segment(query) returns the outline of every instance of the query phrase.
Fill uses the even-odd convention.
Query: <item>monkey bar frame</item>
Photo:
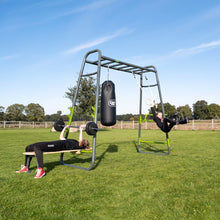
[[[94,115],[94,122],[97,123],[98,109],[98,104],[100,92],[100,85],[101,67],[129,73],[137,75],[140,77],[140,91],[139,112],[139,116],[141,119],[142,111],[142,89],[149,87],[157,87],[162,108],[162,113],[164,117],[165,115],[164,108],[158,75],[157,70],[154,66],[147,66],[143,67],[129,63],[117,60],[109,57],[103,56],[100,50],[96,49],[88,52],[85,55],[82,63],[75,94],[73,99],[71,111],[71,115],[69,116],[69,120],[68,124],[71,124],[75,106],[76,106],[76,102],[78,94],[79,88],[82,78],[90,76],[97,75],[96,88],[95,110]],[[142,151],[140,147],[141,143],[160,143],[151,141],[150,142],[141,140],[141,120],[139,120],[138,142],[138,146],[137,148],[138,152],[143,153],[149,154],[168,155],[170,152],[170,147],[168,133],[166,133],[166,142],[159,142],[162,144],[166,143],[168,148],[166,153],[162,153],[150,152]],[[63,154],[61,155],[62,159],[62,164],[68,166],[77,168],[89,171],[93,168],[95,163],[96,145],[96,138],[97,132],[93,137],[93,143],[92,158],[90,166],[87,168],[75,165],[69,164],[64,163],[63,158]],[[156,78],[156,84],[152,85],[143,85],[143,75],[150,72],[154,73]],[[97,71],[93,73],[85,74],[84,69],[86,64],[95,65],[97,66]],[[97,59],[92,61],[91,58],[89,61],[88,57],[93,54],[97,54]],[[65,136],[67,139],[69,133],[67,130]]]

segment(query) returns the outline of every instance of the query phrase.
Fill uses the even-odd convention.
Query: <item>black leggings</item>
[[[167,118],[164,118],[163,123],[163,128],[162,126],[161,130],[167,133],[168,132],[172,129],[175,124],[176,126],[176,122],[171,119]],[[181,120],[180,119],[179,124],[185,124],[188,122],[185,120]]]
[[[163,123],[163,127],[160,129],[165,132],[169,132],[173,127],[175,124],[176,126],[176,122],[168,118],[164,118]]]
[[[41,142],[33,144],[27,146],[26,148],[26,152],[32,152],[34,151],[36,155],[37,165],[39,167],[43,168],[43,152],[58,151],[63,150],[62,146],[56,145],[54,145],[54,142]],[[30,165],[31,159],[32,161],[32,156],[25,155],[25,166]],[[27,164],[28,162],[28,157],[29,159],[29,164]],[[50,147],[51,146],[53,147]]]

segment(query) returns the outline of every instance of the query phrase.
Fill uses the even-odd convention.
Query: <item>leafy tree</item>
[[[91,107],[95,105],[95,99],[96,89],[96,85],[94,85],[94,79],[91,77],[87,77],[89,78],[83,78],[81,81],[79,88],[76,102],[76,106],[74,110],[74,115],[79,115],[85,119],[87,119],[88,115],[91,115],[93,111]],[[73,101],[74,96],[76,92],[77,86],[72,87],[74,88],[69,88],[67,89],[70,91],[66,92],[66,97]]]
[[[62,113],[62,111],[57,111],[57,113],[49,115],[46,115],[45,117],[45,121],[57,121],[59,119],[63,119],[64,121],[68,121],[69,119],[67,115],[61,115]]]
[[[4,107],[2,106],[0,106],[0,119],[1,121],[4,120]]]
[[[209,105],[208,106],[208,110],[209,114],[208,112],[208,118],[211,119],[216,119],[220,118],[220,105],[215,104],[211,104]]]
[[[139,121],[139,115],[134,115],[134,119],[135,121]]]
[[[24,112],[25,106],[21,104],[14,104],[10,106],[6,109],[6,111],[4,115],[4,120],[20,121],[24,120],[25,118]]]
[[[177,109],[177,110],[182,118],[184,118],[186,115],[188,118],[192,118],[192,112],[190,107],[188,104],[184,106],[179,106]]]
[[[133,114],[127,114],[123,115],[123,121],[129,121],[133,118]]]
[[[36,121],[41,122],[39,121],[44,121],[44,108],[38,104],[32,103],[30,103],[25,109],[25,111],[28,121]]]
[[[166,115],[166,117],[170,117],[176,114],[176,108],[175,106],[170,104],[171,103],[164,103],[163,106],[164,106],[164,110]],[[158,105],[158,106],[156,110],[162,112],[162,107],[161,103],[159,104]],[[152,113],[151,111],[150,109],[150,113]]]
[[[62,111],[58,110],[60,111],[57,111],[58,118],[59,117],[61,117]]]
[[[194,119],[207,119],[209,117],[208,114],[209,113],[208,106],[207,102],[204,100],[199,100],[201,101],[197,101],[194,105],[193,103],[193,107]]]

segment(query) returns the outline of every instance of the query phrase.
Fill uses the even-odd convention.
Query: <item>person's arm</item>
[[[66,140],[65,136],[64,138],[65,131],[68,127],[69,129],[69,125],[66,125],[61,132],[60,137],[59,139],[62,140]]]
[[[153,104],[150,104],[151,109],[153,116],[153,117],[154,122],[156,118],[156,114]]]
[[[80,128],[79,139],[79,147],[82,147],[83,145],[83,130],[84,128],[81,124]]]

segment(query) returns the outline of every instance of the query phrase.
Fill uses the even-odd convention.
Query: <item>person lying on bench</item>
[[[156,113],[154,108],[152,104],[150,104],[151,110],[153,115],[153,119],[157,125],[163,132],[167,133],[172,129],[174,125],[183,124],[185,124],[189,122],[189,121],[187,117],[183,120],[180,120],[176,118],[175,120],[168,118],[163,118],[162,112],[158,112]]]
[[[74,139],[66,139],[64,136],[65,130],[69,128],[68,124],[63,129],[60,135],[60,140],[47,142],[40,142],[29,145],[26,148],[26,152],[35,152],[38,167],[36,176],[33,178],[40,178],[44,176],[45,175],[45,171],[43,169],[43,152],[61,151],[64,150],[84,149],[88,150],[89,149],[89,141],[84,139],[83,138],[83,131],[84,127],[80,125],[79,141],[78,141]],[[19,173],[24,172],[29,172],[29,168],[30,164],[32,157],[29,158],[30,160],[29,164],[27,164],[29,155],[25,155],[25,163],[22,169],[18,171],[15,172]]]

